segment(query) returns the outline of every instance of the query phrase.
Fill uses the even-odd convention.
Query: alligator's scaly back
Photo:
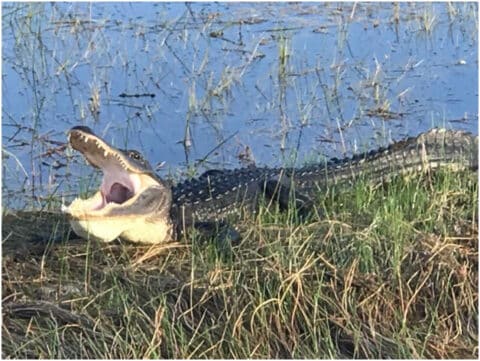
[[[244,209],[254,210],[258,203],[259,196],[272,197],[279,193],[283,193],[283,202],[285,207],[289,202],[288,197],[293,186],[300,204],[306,203],[332,184],[353,182],[360,177],[364,177],[374,182],[379,182],[397,175],[436,169],[443,166],[449,166],[452,170],[471,169],[476,170],[478,166],[478,138],[467,132],[441,129],[433,129],[425,133],[397,142],[389,146],[340,160],[336,159],[296,169],[292,168],[258,168],[254,167],[231,170],[216,170],[207,172],[199,178],[178,184],[173,190],[172,217],[181,219],[188,224],[199,221],[221,220],[232,214],[238,214]]]
[[[331,184],[353,181],[360,176],[365,177],[374,182],[384,180],[398,175],[433,170],[442,167],[449,167],[454,171],[467,169],[478,170],[478,137],[467,132],[435,128],[416,137],[412,137],[395,143],[386,148],[382,148],[341,160],[333,159],[323,164],[318,164],[302,168],[295,171],[295,185],[298,189],[310,194],[318,191]]]

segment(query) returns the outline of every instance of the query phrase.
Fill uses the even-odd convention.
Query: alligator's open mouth
[[[63,206],[62,210],[72,218],[72,225],[76,233],[82,235],[92,235],[103,240],[110,240],[119,236],[125,227],[122,227],[126,217],[138,217],[138,206],[134,203],[148,187],[161,187],[160,181],[156,177],[149,164],[137,151],[126,151],[115,148],[97,136],[87,127],[78,126],[71,129],[68,134],[69,143],[73,148],[81,153],[91,165],[101,170],[103,174],[103,179],[98,191],[91,197],[86,199],[76,198],[69,207]]]
[[[158,181],[152,176],[153,172],[149,164],[142,158],[138,152],[120,150],[113,147],[97,136],[88,127],[75,127],[70,130],[68,136],[70,145],[75,149],[81,152],[91,165],[100,169],[103,173],[103,179],[98,191],[93,197],[86,199],[77,198],[70,207],[64,209],[69,213],[80,218],[84,218],[100,216],[107,216],[111,210],[120,207],[124,207],[133,202],[143,190],[151,186],[158,185]]]

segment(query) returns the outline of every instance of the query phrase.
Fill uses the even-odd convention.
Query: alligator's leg
[[[312,199],[306,195],[294,189],[294,185],[291,178],[284,175],[277,179],[271,179],[266,181],[265,186],[265,196],[270,200],[278,202],[281,211],[287,210],[292,204],[297,211],[299,216],[303,219],[314,212],[314,203]]]

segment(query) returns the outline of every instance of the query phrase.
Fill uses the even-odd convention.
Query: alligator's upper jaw
[[[99,190],[91,197],[86,199],[76,198],[69,207],[62,206],[62,211],[70,215],[72,228],[80,236],[109,242],[125,233],[131,234],[138,231],[132,227],[140,227],[139,222],[144,222],[148,215],[139,211],[139,197],[148,187],[164,187],[155,176],[147,163],[129,157],[127,153],[110,145],[96,135],[88,127],[76,127],[69,130],[68,137],[70,145],[75,149],[81,152],[92,166],[100,168],[103,173],[103,179]],[[159,242],[163,235],[158,234],[156,238],[139,240],[145,242]]]

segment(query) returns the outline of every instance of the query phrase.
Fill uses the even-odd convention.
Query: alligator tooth
[[[104,157],[106,158],[108,155],[108,151],[106,150],[104,150]]]

